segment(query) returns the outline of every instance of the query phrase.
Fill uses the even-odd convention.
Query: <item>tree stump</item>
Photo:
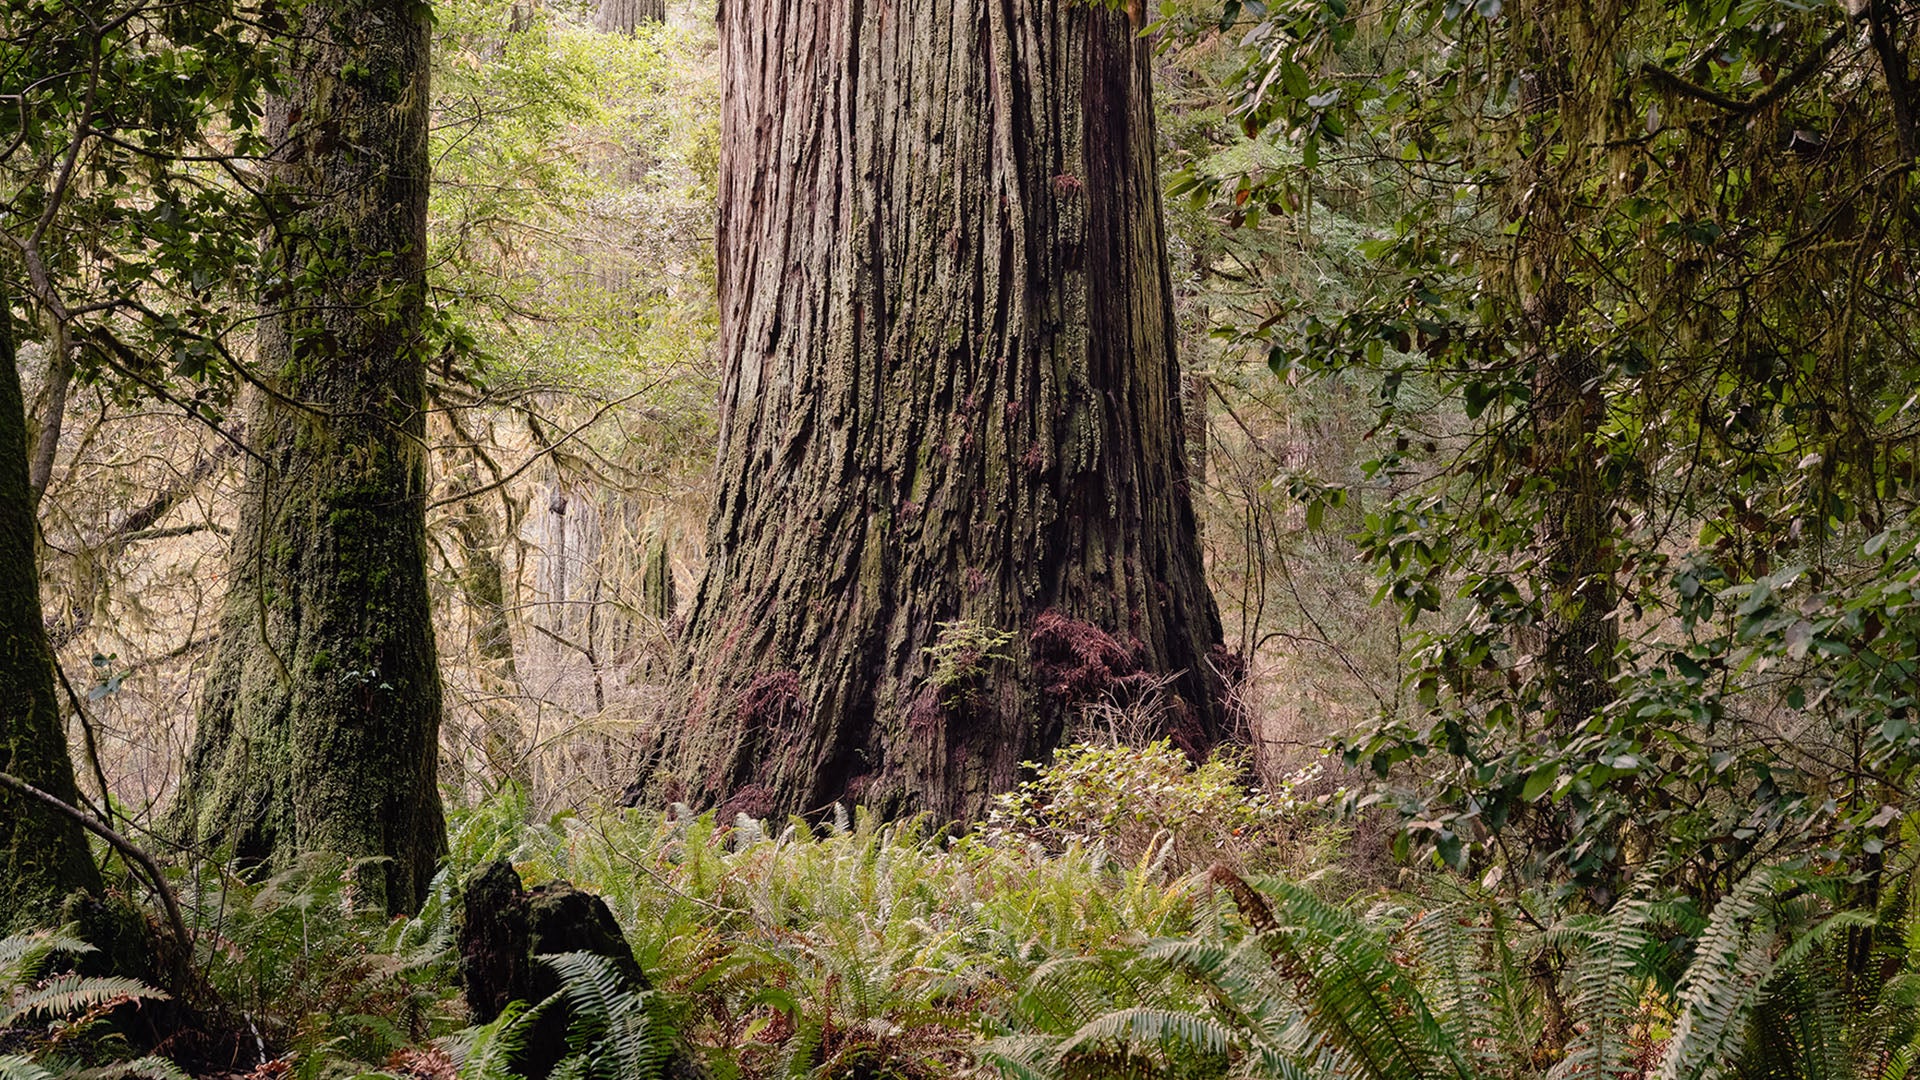
[[[464,995],[477,1023],[491,1023],[515,999],[536,1005],[562,989],[558,975],[536,958],[580,951],[609,958],[629,989],[640,992],[652,988],[604,899],[561,881],[527,890],[511,864],[503,858],[484,867],[469,878],[465,886],[459,944]],[[568,1051],[566,1035],[574,1014],[563,1000],[543,1011],[530,1027],[524,1047],[510,1067],[529,1080],[545,1079]],[[684,1052],[676,1050],[662,1072],[668,1076],[698,1076]]]

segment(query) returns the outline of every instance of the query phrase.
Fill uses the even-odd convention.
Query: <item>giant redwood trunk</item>
[[[710,524],[710,564],[689,623],[692,689],[651,778],[654,792],[758,814],[817,811],[838,799],[964,821],[1017,779],[1021,761],[1046,756],[1078,710],[1091,702],[1160,699],[1165,730],[1197,753],[1222,737],[1221,688],[1209,657],[1220,641],[1219,616],[1204,580],[1188,489],[1171,302],[1155,164],[1148,49],[1124,15],[1095,4],[1023,0],[724,0],[720,14],[725,85],[719,242],[724,361],[719,501]]]
[[[269,297],[259,343],[259,368],[271,392],[257,395],[249,428],[253,446],[230,566],[230,589],[178,813],[184,831],[208,846],[230,846],[241,861],[275,867],[306,851],[385,860],[362,874],[364,903],[403,911],[420,903],[446,841],[435,772],[441,700],[424,565],[424,271],[427,192],[428,6],[409,0],[317,0],[301,7],[301,49],[271,123],[280,152],[273,183],[291,208],[270,242],[284,285]]]
[[[12,317],[4,291],[0,293],[0,770],[72,805],[78,802],[78,791],[67,749],[40,600],[35,548],[36,524],[30,488],[25,414],[12,337]],[[55,925],[62,900],[75,889],[98,893],[102,883],[79,825],[39,804],[0,788],[0,933],[35,925]]]

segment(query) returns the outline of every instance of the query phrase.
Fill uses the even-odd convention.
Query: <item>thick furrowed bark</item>
[[[0,291],[0,772],[8,773],[73,806],[79,799],[53,681],[53,661],[43,622],[36,567],[34,499],[29,486],[25,408],[20,387],[7,297]],[[102,885],[82,830],[75,822],[19,795],[0,790],[0,933],[57,922],[62,899],[77,889],[98,894]]]
[[[1021,761],[1046,755],[1085,699],[1136,692],[1152,672],[1179,674],[1167,727],[1196,752],[1222,737],[1222,707],[1207,653],[1219,643],[1218,615],[1204,581],[1187,484],[1163,225],[1158,202],[1146,44],[1134,39],[1124,16],[1080,5],[912,0],[885,8],[854,1],[727,0],[721,18],[726,76],[720,250],[725,375],[719,500],[709,528],[712,560],[689,624],[694,660],[685,726],[668,733],[659,781],[666,792],[759,813],[818,810],[836,798],[965,820],[980,814],[988,794],[1013,784]],[[1014,635],[936,687],[928,648],[985,642],[991,630]]]
[[[423,346],[428,32],[425,6],[401,0],[339,0],[304,8],[306,48],[292,76],[293,96],[274,115],[275,134],[290,135],[276,175],[278,189],[297,207],[272,242],[290,288],[270,300],[260,344],[261,370],[276,392],[257,396],[249,426],[258,458],[249,463],[220,642],[177,812],[180,830],[207,845],[229,844],[241,859],[277,868],[304,851],[384,860],[384,870],[363,874],[365,903],[406,911],[420,903],[446,840],[435,776],[441,697],[425,579]]]

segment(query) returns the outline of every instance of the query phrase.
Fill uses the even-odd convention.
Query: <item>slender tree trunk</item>
[[[518,693],[519,679],[508,611],[499,535],[491,516],[477,498],[470,498],[451,520],[463,556],[458,588],[474,625],[471,645],[477,662],[482,699],[477,709],[483,725],[483,751],[491,771],[531,792],[532,780],[524,733],[517,713],[507,702]],[[463,486],[469,491],[479,486],[477,481],[469,477]]]
[[[73,349],[64,321],[51,312],[48,317],[51,328],[48,337],[49,360],[41,398],[42,405],[39,423],[30,440],[29,487],[31,501],[37,507],[51,481],[67,409],[67,400],[75,372]]]
[[[1528,175],[1514,184],[1525,224],[1516,252],[1526,362],[1532,369],[1531,421],[1535,468],[1552,481],[1537,536],[1547,588],[1540,631],[1544,638],[1540,652],[1553,721],[1562,731],[1577,728],[1609,702],[1618,630],[1613,615],[1617,592],[1610,563],[1612,503],[1599,474],[1599,429],[1605,417],[1600,360],[1569,325],[1570,315],[1590,302],[1573,281],[1573,234],[1584,211],[1569,202],[1573,179],[1592,167],[1591,156],[1603,152],[1588,136],[1611,97],[1603,66],[1573,46],[1596,20],[1620,17],[1609,0],[1528,0],[1519,14],[1529,20],[1528,54],[1532,73],[1522,98],[1529,112],[1541,119],[1557,114],[1559,131],[1575,133],[1565,154],[1536,153],[1527,165]]]
[[[640,559],[641,563],[640,601],[642,611],[664,626],[671,621],[679,605],[671,563],[671,548],[672,532],[664,510],[658,508],[650,515],[642,539]]]
[[[29,449],[24,405],[14,350],[10,302],[0,291],[0,770],[74,805],[79,801],[53,680],[53,661],[43,622],[36,566],[36,525],[28,474]],[[72,820],[15,795],[0,790],[0,933],[57,921],[62,900],[77,889],[98,894],[102,884],[81,828]]]
[[[1196,754],[1222,736],[1221,697],[1208,652],[1220,646],[1219,616],[1204,579],[1189,494],[1169,280],[1155,161],[1148,43],[1135,38],[1126,16],[1091,4],[908,0],[885,7],[856,0],[726,0],[720,14],[725,86],[719,243],[724,362],[719,500],[710,524],[711,561],[690,620],[690,697],[654,774],[655,792],[756,813],[815,812],[837,800],[966,820],[1017,779],[1021,761],[1046,757],[1083,703],[1143,693],[1158,674],[1174,676],[1163,726]]]
[[[1518,642],[1537,675],[1544,729],[1518,734],[1566,743],[1610,703],[1617,645],[1614,504],[1601,475],[1605,367],[1580,328],[1593,299],[1575,271],[1580,257],[1575,239],[1588,224],[1589,209],[1577,198],[1578,178],[1594,174],[1606,146],[1619,69],[1592,28],[1612,26],[1625,14],[1614,0],[1522,0],[1510,14],[1527,62],[1521,85],[1522,104],[1537,145],[1509,182],[1509,213],[1522,222],[1512,261],[1523,361],[1532,377],[1527,468],[1549,484],[1534,531],[1542,608],[1537,626],[1521,631]],[[1608,840],[1580,858],[1589,902],[1604,911],[1623,884],[1619,840],[1624,822],[1608,826]],[[1570,806],[1552,802],[1524,810],[1519,819],[1536,854],[1561,850],[1578,828]]]
[[[1895,35],[1903,21],[1896,5],[1892,0],[1867,0],[1866,10],[1868,17],[1869,37],[1879,61],[1889,96],[1891,112],[1902,152],[1909,157],[1920,153],[1920,117],[1916,117],[1916,105],[1909,63],[1905,50]]]
[[[441,698],[426,582],[424,527],[425,454],[423,341],[428,89],[428,8],[411,0],[321,0],[302,9],[302,49],[271,123],[284,148],[274,182],[292,208],[271,243],[285,286],[270,297],[259,344],[260,367],[274,393],[257,395],[248,429],[259,456],[249,463],[218,653],[210,675],[178,813],[182,830],[205,844],[230,845],[241,860],[278,867],[298,853],[318,851],[387,861],[362,876],[364,903],[405,911],[421,902],[446,840],[436,777]]]

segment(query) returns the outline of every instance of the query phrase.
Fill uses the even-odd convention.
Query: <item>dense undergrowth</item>
[[[1004,803],[991,826],[962,835],[843,814],[819,827],[627,810],[529,821],[525,799],[511,791],[461,814],[432,897],[418,917],[388,921],[355,909],[347,867],[317,859],[263,883],[183,870],[177,882],[195,924],[203,1026],[228,1029],[229,1062],[187,1061],[195,1071],[270,1077],[394,1076],[502,1080],[532,1018],[559,1002],[521,1002],[488,1026],[473,1026],[461,1000],[455,946],[459,882],[477,867],[508,857],[530,884],[563,879],[605,896],[654,989],[624,990],[597,957],[553,957],[573,1019],[572,1051],[556,1075],[629,1079],[661,1074],[675,1045],[711,1077],[1704,1077],[1712,1076],[1907,1077],[1920,1054],[1920,929],[1909,884],[1884,891],[1876,910],[1842,910],[1843,881],[1799,864],[1764,867],[1707,912],[1646,882],[1600,915],[1559,893],[1496,894],[1461,877],[1419,874],[1390,887],[1328,870],[1349,838],[1291,792],[1245,793],[1208,770],[1168,770],[1165,749],[1077,749]],[[157,1004],[154,990],[77,972],[78,941],[42,933],[0,946],[0,1078],[180,1076],[180,1065],[128,1035],[127,1011]],[[1128,798],[1147,799],[1172,826],[1120,847],[1094,840]]]

